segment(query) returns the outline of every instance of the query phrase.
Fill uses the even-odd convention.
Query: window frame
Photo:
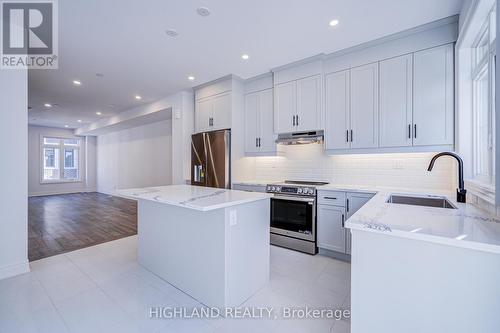
[[[40,184],[51,184],[74,183],[79,183],[83,182],[83,157],[81,153],[83,150],[83,143],[84,141],[82,137],[41,134],[40,137],[40,165],[39,169],[40,175]],[[59,179],[54,180],[44,179],[45,159],[44,152],[44,148],[52,148],[50,147],[59,149]],[[77,167],[73,167],[78,170],[78,179],[64,179],[65,159],[65,148],[77,150],[78,158]],[[58,139],[60,143],[56,144],[45,144],[45,138]],[[64,140],[71,140],[77,140],[78,144],[76,145],[64,145]]]
[[[494,90],[496,78],[495,74],[496,50],[495,44],[497,39],[491,40],[491,19],[495,8],[492,8],[478,33],[472,45],[471,70],[472,96],[472,117],[473,121],[472,128],[472,136],[473,140],[472,147],[472,178],[469,182],[474,183],[478,188],[483,187],[491,192],[491,186],[495,185],[496,178],[495,161],[496,146],[495,137],[495,94]],[[479,173],[477,168],[479,160],[478,123],[478,98],[476,82],[483,74],[487,70],[488,114],[488,151],[489,156],[488,161],[488,176]],[[477,58],[477,48],[484,39],[486,37],[487,45],[487,49],[481,60]]]

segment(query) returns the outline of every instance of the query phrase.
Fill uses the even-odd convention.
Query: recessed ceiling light
[[[165,31],[168,36],[172,37],[176,37],[178,36],[178,32],[174,29],[169,29]]]
[[[80,119],[78,119],[77,122],[80,123],[83,121]]]
[[[80,86],[82,84],[81,81],[77,80],[73,80],[73,84],[76,86]]]
[[[45,103],[44,106],[47,108],[51,108],[52,106],[53,105],[49,103]]]
[[[68,128],[70,126],[68,125],[64,125],[65,128]]]
[[[96,111],[96,115],[102,115],[102,113],[98,111],[97,113]]]
[[[98,77],[102,78],[103,76],[104,78],[104,74],[102,73],[96,73],[95,75]]]
[[[244,60],[248,60],[249,59],[249,55],[248,54],[244,54],[240,57]]]
[[[137,100],[141,100],[143,98],[139,95],[135,95],[135,99]]]
[[[195,80],[195,77],[193,76],[188,76],[188,80],[193,81]]]
[[[200,16],[205,17],[209,16],[210,14],[210,10],[206,7],[200,7],[196,9],[196,11]]]
[[[329,24],[329,25],[333,27],[338,25],[339,23],[340,22],[336,19],[334,19],[330,21]]]

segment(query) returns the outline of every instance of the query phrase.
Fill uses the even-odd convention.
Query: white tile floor
[[[0,333],[29,332],[51,333],[66,332],[250,332],[336,332],[350,332],[349,320],[316,319],[149,319],[150,306],[167,306],[201,307],[198,302],[140,266],[136,260],[136,247],[137,237],[135,236],[32,262],[30,273],[0,281]],[[285,306],[343,309],[350,306],[350,264],[317,255],[312,256],[271,246],[271,282],[242,305],[247,306],[273,307],[278,310]]]

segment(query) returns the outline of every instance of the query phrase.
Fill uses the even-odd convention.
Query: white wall
[[[3,187],[0,196],[0,279],[29,271],[27,256],[27,198],[28,194],[27,173],[27,134],[27,71],[21,70],[0,70],[0,142],[2,161],[0,165],[0,181]]]
[[[104,193],[113,193],[119,189],[165,185],[172,184],[172,120],[163,121],[97,136],[97,177],[98,191]]]
[[[427,171],[428,164],[434,153],[367,154],[353,155],[339,155],[329,156],[325,154],[321,145],[311,144],[310,145],[290,146],[285,147],[285,156],[247,158],[246,162],[250,165],[254,164],[254,178],[260,180],[272,180],[281,181],[286,179],[299,180],[311,180],[326,181],[337,184],[368,185],[379,186],[398,187],[402,188],[409,187],[421,189],[450,190],[456,187],[456,178],[452,159],[442,158],[437,162],[432,172]]]
[[[82,140],[82,145],[80,151],[82,170],[82,178],[80,182],[45,184],[40,183],[41,176],[40,141],[41,136],[45,136],[65,137],[69,138],[74,137],[73,130],[38,126],[28,126],[28,194],[31,196],[83,192],[89,192],[96,191],[96,137],[80,137]]]

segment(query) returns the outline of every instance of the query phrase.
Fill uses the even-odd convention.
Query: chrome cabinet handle
[[[295,116],[296,115],[292,116],[292,123],[294,127],[295,125]]]
[[[335,197],[322,197],[325,199],[337,200],[337,198]]]
[[[353,131],[351,128],[350,133],[350,141],[353,142]]]
[[[346,211],[349,212],[349,200],[347,197],[346,202]]]
[[[346,227],[345,226],[345,218],[343,213],[342,215],[342,228]]]
[[[346,130],[346,142],[349,142],[349,130]]]
[[[417,126],[418,125],[414,124],[414,138],[417,138]]]
[[[258,147],[258,138],[255,138],[255,147]]]
[[[261,147],[261,139],[259,136],[258,141],[258,146]]]
[[[296,115],[296,125],[299,126],[299,117],[300,116]]]
[[[411,139],[411,124],[408,124],[408,139]]]

